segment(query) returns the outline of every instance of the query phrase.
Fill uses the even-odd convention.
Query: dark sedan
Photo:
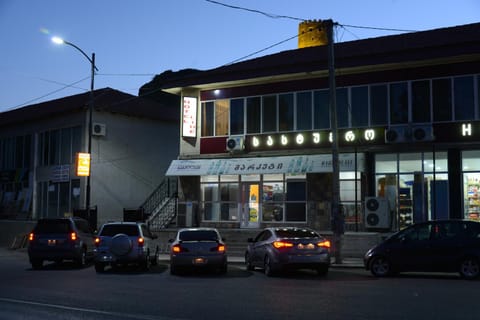
[[[248,270],[252,270],[256,267],[263,268],[266,275],[271,276],[283,269],[313,269],[317,271],[319,275],[324,275],[328,272],[330,264],[330,241],[320,235],[311,229],[296,227],[274,227],[264,229],[253,239],[248,239],[249,244],[245,254],[245,262]]]
[[[460,220],[444,220],[440,221],[432,221],[416,224],[394,234],[380,244],[370,249],[364,256],[364,267],[377,277],[387,276],[400,272],[416,271],[425,272],[457,272],[466,279],[473,279],[478,277],[480,273],[480,223],[472,221]]]

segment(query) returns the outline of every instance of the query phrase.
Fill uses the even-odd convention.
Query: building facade
[[[480,211],[480,38],[480,23],[462,26],[334,44],[335,83],[340,175],[340,202],[346,231],[397,230],[415,222],[446,218],[478,219]],[[209,70],[156,76],[155,83],[158,88],[181,96],[182,110],[179,159],[172,162],[166,174],[179,178],[178,225],[211,225],[230,228],[256,228],[271,225],[306,225],[321,230],[331,230],[332,170],[332,132],[329,77],[328,46],[317,46],[281,52]]]
[[[88,128],[90,92],[25,107],[0,114],[0,217],[4,219],[32,219],[67,216],[86,208],[87,177],[77,175],[77,154],[88,150]],[[124,209],[138,208],[163,179],[169,163],[178,156],[178,133],[179,117],[178,106],[165,106],[157,102],[140,98],[109,88],[94,90],[94,100],[91,153],[91,193],[90,208],[96,212],[98,225],[108,220],[122,220]]]

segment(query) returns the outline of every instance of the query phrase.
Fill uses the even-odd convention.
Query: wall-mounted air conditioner
[[[411,129],[407,126],[393,126],[388,128],[385,132],[385,142],[388,143],[399,143],[411,141]]]
[[[245,147],[244,142],[245,142],[245,138],[246,137],[238,135],[240,136],[231,136],[226,139],[226,150],[230,152],[238,152],[243,151]]]
[[[431,126],[425,125],[423,126],[413,126],[412,129],[412,140],[415,141],[430,141],[434,140],[433,127]]]
[[[106,134],[106,124],[98,123],[93,123],[92,128],[92,135],[95,136],[105,136]]]

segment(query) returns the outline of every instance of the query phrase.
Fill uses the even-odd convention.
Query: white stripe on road
[[[129,314],[116,312],[112,312],[86,308],[72,307],[61,305],[45,303],[37,302],[33,301],[4,298],[0,297],[0,302],[14,303],[19,304],[30,305],[42,307],[59,309],[63,310],[74,311],[78,311],[82,312],[102,315],[113,316],[123,318],[127,318],[143,320],[180,320],[180,318],[175,318],[159,316],[143,315]]]

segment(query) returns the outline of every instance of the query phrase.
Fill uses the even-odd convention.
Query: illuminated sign
[[[330,147],[333,140],[331,131],[309,131],[307,132],[283,133],[271,134],[248,135],[246,138],[246,147],[251,151],[257,151],[281,149],[315,148],[322,147]],[[384,144],[384,128],[369,128],[367,129],[343,130],[338,131],[339,143],[342,146],[348,146],[379,144]]]
[[[182,119],[183,123],[182,124],[182,137],[196,137],[197,125],[197,99],[192,97],[183,97]]]
[[[90,174],[90,162],[91,158],[89,153],[77,153],[77,157],[76,174],[78,176],[89,176]]]

